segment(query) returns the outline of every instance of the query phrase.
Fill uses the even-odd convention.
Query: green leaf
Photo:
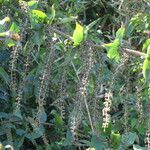
[[[148,148],[139,146],[140,145],[135,145],[134,143],[133,148],[133,150],[148,150]]]
[[[148,81],[150,80],[150,59],[145,58],[143,65],[143,71],[142,69],[143,76],[147,82]]]
[[[35,0],[27,2],[28,5],[30,9],[36,9],[38,5],[38,1],[33,1]]]
[[[38,116],[39,121],[43,123],[46,122],[47,118],[47,115],[43,106],[42,108],[41,106]]]
[[[150,44],[147,49],[147,58],[150,59]]]
[[[115,150],[116,149],[118,148],[120,143],[121,143],[121,135],[118,133],[114,133],[112,130],[111,136],[111,140]]]
[[[43,42],[43,34],[39,31],[35,32],[34,33],[34,34],[32,38],[33,43],[36,45],[40,46]]]
[[[33,132],[26,134],[25,137],[26,137],[31,140],[31,141],[40,137],[43,136],[43,135],[45,131],[44,127],[42,126],[44,125],[39,125],[38,127],[34,127],[33,125]]]
[[[91,147],[94,148],[96,149],[94,150],[103,150],[103,145],[101,140],[100,137],[95,136],[97,135],[93,135],[91,141]]]
[[[127,147],[132,145],[135,141],[137,137],[137,134],[135,133],[129,132],[122,135],[122,140],[121,140],[123,144]]]
[[[143,72],[143,77],[144,77],[146,82],[150,82],[150,45],[147,50],[147,56],[145,58],[143,65],[142,74]]]
[[[89,93],[92,94],[94,91],[94,79],[92,77],[89,81],[89,84],[87,88]]]
[[[52,5],[51,10],[51,14],[49,24],[51,25],[55,17],[55,10],[54,5]]]
[[[112,124],[110,122],[108,126],[105,130],[104,132],[104,128],[101,127],[101,131],[104,136],[106,137],[111,135],[112,128]]]
[[[8,119],[8,114],[3,112],[0,112],[0,119],[4,118],[7,119]]]
[[[8,31],[4,32],[1,32],[0,35],[1,38],[9,37],[10,36],[10,32]]]
[[[44,134],[45,130],[43,125],[42,124],[40,125],[32,130],[34,130],[34,132],[35,132],[42,136]]]
[[[147,52],[145,51],[147,50],[149,45],[150,45],[150,38],[148,38],[143,45],[142,50],[143,52]]]
[[[14,111],[14,115],[21,119],[23,119],[20,108],[16,108]]]
[[[33,20],[37,23],[42,23],[46,20],[47,16],[45,13],[39,10],[34,9],[34,10],[31,11],[31,15],[32,19],[35,19]]]
[[[74,46],[78,46],[82,41],[84,36],[84,29],[77,21],[76,23],[76,27],[74,31],[73,36]]]
[[[132,33],[135,29],[134,25],[130,24],[129,24],[126,30],[126,37],[130,38],[128,37],[130,37]]]
[[[5,68],[0,67],[0,75],[7,84],[9,84],[10,80],[9,76],[5,70],[3,69]]]
[[[40,133],[32,132],[33,133],[26,134],[25,137],[32,141],[33,140],[38,138],[42,136]]]
[[[31,11],[30,17],[31,21],[31,28],[35,30],[39,30],[37,31],[41,30],[42,26],[43,28],[43,23],[46,23],[47,21],[47,15],[43,12],[39,10],[34,10],[36,9],[32,10]]]
[[[139,17],[139,14],[138,14],[134,16],[133,16],[130,21],[126,30],[126,36],[129,37],[131,36],[134,30],[136,30],[136,28],[139,24],[143,24],[142,23]]]
[[[26,131],[22,129],[17,129],[16,132],[17,135],[22,136],[26,133]]]
[[[74,135],[73,134],[70,130],[67,130],[66,138],[64,142],[64,145],[67,146],[72,145],[72,144],[75,139]]]
[[[21,32],[20,31],[20,27],[14,22],[13,22],[9,30],[10,31],[14,32],[15,33]]]
[[[52,110],[51,113],[54,117],[55,118],[55,122],[56,126],[62,126],[64,122],[63,121],[61,115],[58,114],[56,110]]]
[[[139,121],[135,118],[132,118],[131,122],[131,126],[132,128],[136,126],[138,122]]]
[[[92,22],[88,25],[86,26],[84,32],[85,38],[86,40],[88,32],[100,19],[99,17],[98,19]]]
[[[110,59],[116,59],[114,60],[118,62],[120,60],[119,51],[118,53],[119,45],[119,40],[117,39],[115,39],[113,43],[106,44],[102,45],[108,50],[107,55]]]
[[[5,43],[8,47],[11,47],[15,45],[15,43],[12,39],[8,38],[6,38]]]
[[[62,24],[69,23],[76,20],[78,18],[75,16],[68,16],[70,17],[62,18],[60,19],[59,24]]]
[[[119,43],[121,44],[123,38],[125,33],[125,29],[126,28],[122,27],[121,28],[120,27],[116,33],[116,39],[119,39]]]

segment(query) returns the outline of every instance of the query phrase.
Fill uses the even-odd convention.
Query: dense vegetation
[[[18,150],[38,149],[39,150],[83,150],[87,149],[96,150],[104,150],[108,149],[117,150],[148,150],[150,147],[150,4],[149,0],[94,0],[39,0],[35,1],[9,0],[0,0],[0,150],[7,148]]]

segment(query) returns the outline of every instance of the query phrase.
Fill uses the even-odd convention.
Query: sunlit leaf
[[[32,1],[30,1],[27,3],[30,9],[36,9],[38,5],[38,1],[34,0]]]
[[[106,44],[102,45],[107,49],[108,53],[107,51],[107,56],[111,59],[113,59],[118,62],[120,60],[119,51],[118,53],[119,47],[119,40],[117,39],[115,39],[113,43]]]
[[[150,59],[150,44],[147,49],[147,58]]]
[[[41,30],[41,29],[43,25],[43,23],[46,23],[47,21],[47,15],[43,12],[39,10],[35,10],[35,9],[31,11],[30,18],[31,24],[31,28],[37,31],[38,29],[38,31]]]
[[[13,33],[18,33],[20,31],[20,27],[14,22],[13,22],[9,30],[10,31],[15,32]]]
[[[143,71],[142,69],[143,77],[144,77],[146,81],[150,81],[150,60],[146,58],[144,61],[143,66]]]
[[[47,16],[45,13],[40,10],[37,10],[35,9],[31,11],[31,17],[38,23],[42,23],[46,20]]]
[[[84,36],[84,29],[77,21],[76,23],[76,27],[74,31],[73,36],[74,46],[78,46],[82,41]]]
[[[123,38],[125,33],[125,29],[126,28],[122,27],[121,28],[120,27],[116,33],[116,39],[119,39],[119,43],[121,44]]]
[[[142,50],[143,52],[147,52],[145,51],[147,50],[149,45],[150,45],[150,38],[148,38],[143,45]]]
[[[144,61],[143,66],[142,72],[143,74],[144,79],[145,77],[146,82],[150,82],[150,45],[147,49],[147,55]]]
[[[8,31],[4,32],[1,32],[0,34],[0,38],[10,37],[8,36],[10,36],[10,32]]]
[[[147,59],[144,60],[143,67],[143,71],[142,69],[143,75],[143,76],[147,82],[148,81],[150,80],[150,59],[145,58]]]

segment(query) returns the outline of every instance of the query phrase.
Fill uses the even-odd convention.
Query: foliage
[[[150,80],[150,44],[147,49],[147,53],[146,57],[144,61],[143,68],[143,75],[145,79],[145,80],[149,82]]]
[[[150,58],[149,54],[150,48],[150,19],[148,6],[150,5],[148,1],[137,0],[133,1],[91,0],[65,0],[67,1],[56,0],[46,1],[0,0],[0,95],[0,149],[8,148],[21,149],[32,149],[65,150],[86,149],[99,150],[108,149],[121,150],[125,149],[144,150],[148,149],[149,132],[150,112]]]
[[[83,38],[84,34],[83,36],[84,32],[84,28],[77,22],[76,23],[76,27],[73,34],[73,38],[74,46],[77,46],[82,42]]]

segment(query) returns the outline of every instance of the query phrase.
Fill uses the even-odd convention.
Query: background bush
[[[124,1],[100,0],[93,1],[87,0],[68,0],[64,1],[58,0],[25,1],[11,0],[0,0],[0,13],[1,17],[0,28],[0,137],[1,147],[11,145],[15,150],[20,149],[43,149],[62,150],[87,149],[89,148],[97,150],[108,149],[135,149],[148,149],[149,145],[150,113],[150,86],[149,82],[150,78],[150,49],[150,17],[149,13],[150,3],[145,0]]]

